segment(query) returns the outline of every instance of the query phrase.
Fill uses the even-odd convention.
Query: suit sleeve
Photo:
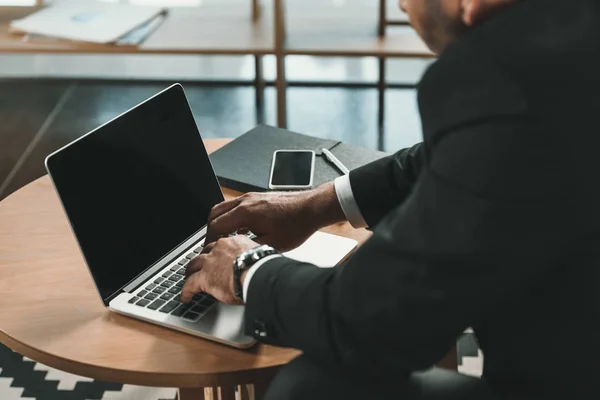
[[[350,176],[350,182],[356,203],[369,227],[375,227],[381,218],[396,206],[404,201],[408,195],[419,174],[420,169],[425,160],[425,147],[422,142],[412,147],[401,150],[395,154],[376,161],[351,171]]]
[[[394,205],[386,200],[377,207],[362,209],[371,223],[379,219],[371,238],[341,267],[322,269],[282,257],[264,264],[253,277],[246,308],[247,333],[258,334],[261,341],[300,349],[310,358],[362,375],[389,373],[391,378],[399,374],[428,368],[441,359],[464,329],[484,320],[539,285],[541,276],[558,265],[570,230],[557,228],[570,226],[565,213],[556,212],[566,205],[565,177],[556,158],[560,144],[546,140],[513,83],[493,68],[483,68],[473,59],[460,61],[455,77],[448,73],[448,88],[436,93],[423,111],[447,118],[436,136],[428,138],[428,158],[420,158],[419,175],[409,190],[411,180],[403,170],[401,154],[371,166],[358,174],[360,203],[367,204],[368,197],[394,196]],[[377,173],[386,176],[376,183],[369,183],[366,176]],[[434,99],[447,99],[447,105],[434,103]],[[450,108],[453,103],[461,104],[460,108]],[[443,117],[435,121],[442,125]]]

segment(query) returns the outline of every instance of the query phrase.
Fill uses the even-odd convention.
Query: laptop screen
[[[182,88],[178,85],[172,87],[49,157],[47,165],[89,267],[104,301],[142,272],[206,225],[208,215],[212,207],[224,199]]]

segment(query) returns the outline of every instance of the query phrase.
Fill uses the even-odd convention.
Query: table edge
[[[0,330],[0,342],[12,350],[39,363],[62,371],[103,381],[154,387],[164,387],[191,388],[260,383],[270,381],[283,365],[276,365],[255,369],[201,374],[197,373],[174,373],[122,370],[75,361],[34,348],[14,338]]]

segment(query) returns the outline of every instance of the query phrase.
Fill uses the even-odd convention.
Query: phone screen
[[[275,186],[306,186],[311,184],[313,161],[314,153],[307,151],[279,151],[274,154],[275,160],[274,160],[271,184]]]

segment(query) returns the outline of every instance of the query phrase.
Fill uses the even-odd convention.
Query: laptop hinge
[[[206,235],[207,227],[204,228],[192,236],[168,254],[152,266],[147,269],[123,287],[120,291],[129,292],[134,290],[149,279],[149,278],[157,273],[189,248],[200,241]]]

